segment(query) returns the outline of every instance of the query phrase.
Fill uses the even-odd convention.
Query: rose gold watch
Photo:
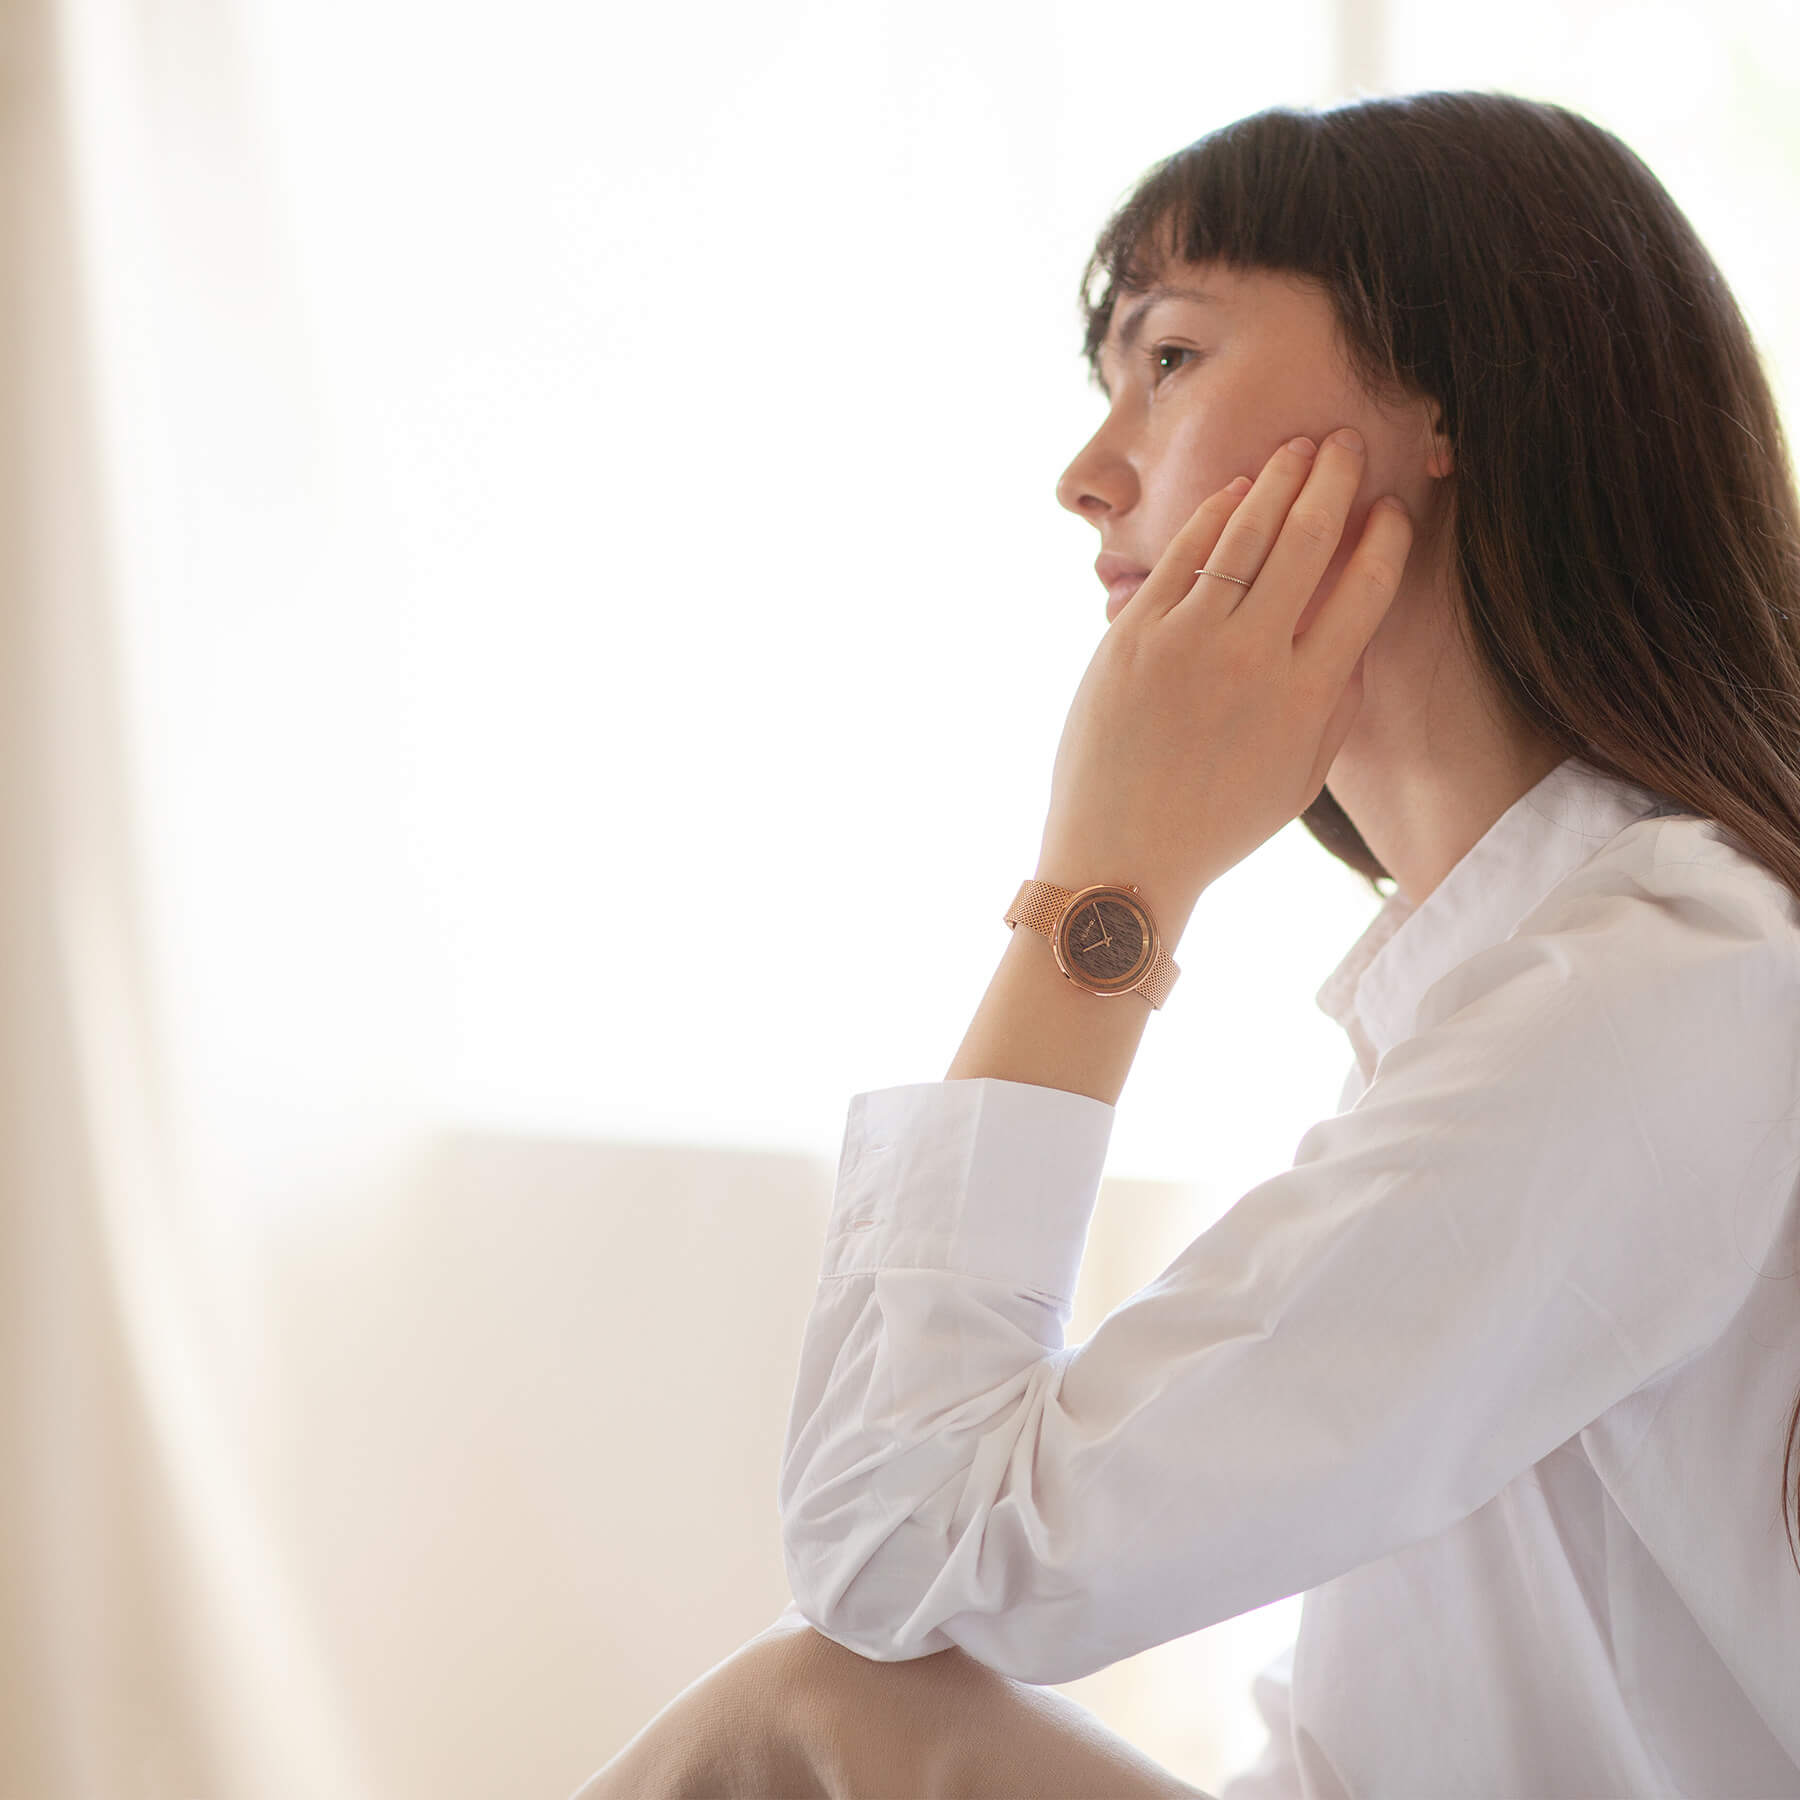
[[[1023,922],[1048,936],[1063,976],[1091,993],[1106,995],[1139,992],[1158,1010],[1181,973],[1165,949],[1153,920],[1135,885],[1098,884],[1074,891],[1032,878],[1024,882],[1004,918],[1011,928]]]

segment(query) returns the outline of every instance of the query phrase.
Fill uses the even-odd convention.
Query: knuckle
[[[1145,630],[1142,615],[1133,616],[1128,608],[1102,641],[1100,655],[1123,671],[1133,670],[1145,653],[1143,640]]]
[[[1263,680],[1281,664],[1276,648],[1267,633],[1252,628],[1220,633],[1214,642],[1222,670],[1230,678],[1242,680]]]
[[[1256,557],[1263,555],[1270,547],[1273,535],[1269,529],[1258,521],[1250,518],[1234,520],[1231,536],[1234,554],[1238,545],[1243,545]]]
[[[1400,578],[1400,569],[1392,560],[1377,554],[1371,554],[1364,559],[1362,567],[1363,580],[1367,586],[1385,593],[1396,587]]]
[[[1318,546],[1336,542],[1340,528],[1333,512],[1320,505],[1310,505],[1296,509],[1290,516],[1290,522],[1301,540],[1310,546]]]
[[[1315,711],[1334,703],[1342,689],[1342,682],[1336,679],[1328,668],[1314,660],[1301,666],[1295,677],[1301,704]]]

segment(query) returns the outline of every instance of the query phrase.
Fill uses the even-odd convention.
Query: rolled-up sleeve
[[[851,1102],[821,1268],[821,1280],[904,1267],[965,1275],[1035,1298],[1066,1322],[1110,1138],[1114,1107],[1083,1094],[993,1079],[907,1085],[858,1095]]]
[[[1387,1051],[1353,1108],[1308,1129],[1289,1168],[1253,1188],[1079,1345],[1063,1339],[1114,1110],[1086,1096],[992,1079],[922,1084],[861,1094],[852,1100],[816,1296],[804,1335],[778,1486],[786,1569],[797,1606],[823,1634],[873,1660],[908,1660],[958,1645],[984,1664],[1029,1683],[1060,1683],[1319,1583],[1453,1526],[1616,1402],[1715,1338],[1757,1280],[1800,1159],[1794,944],[1738,906],[1709,903],[1696,882],[1667,895],[1575,883],[1426,991],[1411,1035]]]

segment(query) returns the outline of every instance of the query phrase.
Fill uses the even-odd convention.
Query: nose
[[[1111,514],[1128,510],[1137,498],[1137,479],[1134,468],[1114,438],[1110,420],[1097,431],[1068,464],[1055,486],[1058,504],[1097,527]]]

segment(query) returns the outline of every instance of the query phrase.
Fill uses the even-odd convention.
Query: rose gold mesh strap
[[[1004,919],[1010,928],[1023,922],[1053,939],[1057,923],[1064,909],[1077,891],[1029,878],[1022,885]],[[1123,991],[1141,993],[1155,1009],[1160,1009],[1181,971],[1164,949],[1159,933],[1149,969],[1133,988]]]

